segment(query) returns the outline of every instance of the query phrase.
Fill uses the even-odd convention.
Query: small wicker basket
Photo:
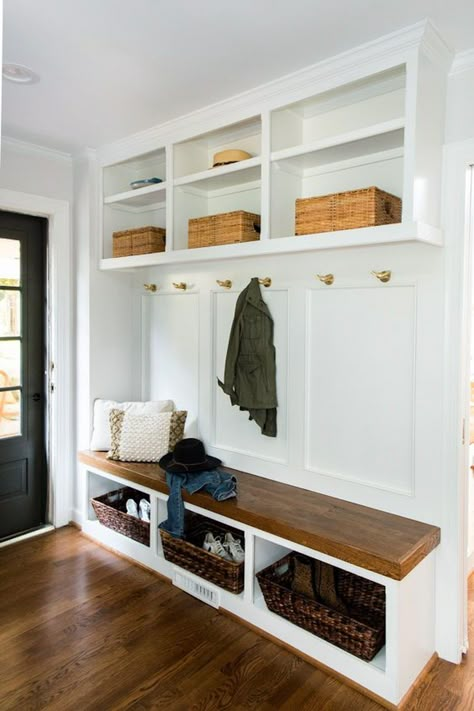
[[[221,245],[244,242],[255,241],[260,238],[260,215],[240,210],[199,218],[193,218],[189,220],[188,231],[188,248],[194,248]]]
[[[113,235],[113,257],[120,257],[160,252],[165,251],[166,237],[166,230],[162,228],[151,226],[137,228],[114,232]]]
[[[243,532],[211,519],[185,511],[185,539],[176,538],[160,528],[164,556],[168,561],[201,577],[229,592],[237,594],[243,591],[244,585],[244,562],[238,563],[230,561],[204,550],[202,546],[206,533],[210,531],[215,536],[219,536],[223,539],[226,532],[230,531],[234,537],[239,539],[244,548],[244,536]]]
[[[101,496],[91,498],[91,504],[100,523],[105,526],[146,546],[150,546],[150,523],[142,520],[130,515],[126,513],[126,501],[130,498],[134,500],[138,508],[140,500],[144,498],[149,501],[149,496],[128,487],[125,487],[118,490],[107,493]]]
[[[256,574],[267,606],[271,611],[302,628],[366,661],[371,661],[385,643],[385,588],[379,584],[343,570],[336,568],[336,579],[337,591],[349,610],[348,614],[341,613],[315,600],[292,591],[294,565],[292,559],[294,554],[290,554]]]
[[[376,187],[362,189],[309,198],[297,198],[296,205],[295,235],[300,235],[396,223],[401,222],[401,199]]]

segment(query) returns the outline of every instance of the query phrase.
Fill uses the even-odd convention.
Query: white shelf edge
[[[251,168],[261,166],[261,156],[257,156],[252,158],[234,163],[202,171],[192,174],[177,178],[174,181],[174,186],[177,187],[191,183],[207,180],[212,178],[219,177],[229,174],[236,173]]]
[[[188,250],[187,249],[118,258],[107,258],[100,260],[99,267],[102,270],[136,269],[142,267],[188,264],[221,260],[336,249],[421,242],[438,247],[442,246],[442,234],[440,229],[419,222],[402,223],[300,236],[292,236],[262,240],[246,243],[200,248]]]
[[[141,188],[130,190],[104,197],[104,204],[108,205],[120,202],[131,200],[140,196],[159,192],[166,189],[166,181]]]
[[[326,138],[280,150],[271,153],[271,162],[287,159],[333,147],[373,137],[401,129],[405,127],[405,118],[397,118],[358,129]]]

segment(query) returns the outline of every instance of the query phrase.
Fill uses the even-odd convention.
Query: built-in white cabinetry
[[[430,25],[415,27],[396,43],[391,38],[345,54],[254,91],[98,150],[103,189],[103,204],[101,269],[116,269],[354,246],[419,241],[440,245],[439,218],[439,198],[446,76],[450,59],[446,48]],[[402,223],[295,237],[295,199],[375,186],[403,199]],[[261,235],[257,242],[193,249],[188,249],[188,219],[243,209],[261,215]],[[112,259],[112,231],[150,224],[167,228],[167,252]],[[252,157],[238,163],[213,167],[214,154],[234,147],[248,152]],[[164,182],[131,191],[132,179],[158,177]]]

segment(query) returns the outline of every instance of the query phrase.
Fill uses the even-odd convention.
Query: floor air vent
[[[199,579],[193,577],[185,573],[180,570],[174,569],[173,574],[173,584],[179,588],[211,606],[218,608],[220,604],[219,593],[215,588],[208,586]]]

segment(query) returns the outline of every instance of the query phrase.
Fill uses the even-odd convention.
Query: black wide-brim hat
[[[191,438],[185,438],[177,443],[173,451],[163,456],[159,462],[159,466],[169,472],[174,473],[181,473],[205,471],[214,469],[221,464],[221,460],[206,454],[203,443],[199,439]]]

